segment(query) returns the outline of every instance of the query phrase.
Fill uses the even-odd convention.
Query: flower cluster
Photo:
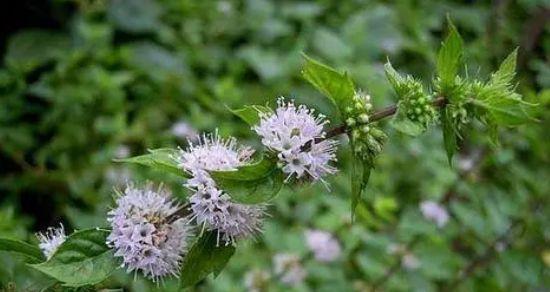
[[[155,282],[166,275],[177,275],[179,264],[187,245],[186,240],[190,233],[190,228],[186,219],[182,218],[173,221],[174,215],[178,209],[178,205],[171,200],[168,193],[161,188],[154,190],[150,185],[143,189],[139,189],[132,186],[127,186],[123,193],[116,199],[116,207],[108,213],[108,220],[113,228],[107,239],[107,243],[114,248],[116,257],[121,257],[123,264],[129,272],[134,271],[140,271]]]
[[[309,230],[305,232],[306,241],[307,245],[314,255],[315,259],[321,262],[331,262],[337,259],[341,254],[341,248],[339,242],[329,232],[318,230]]]
[[[262,139],[262,143],[269,149],[276,152],[279,161],[279,165],[287,176],[287,181],[292,178],[317,181],[319,180],[323,181],[323,177],[329,174],[333,174],[338,170],[329,164],[337,159],[335,154],[337,141],[329,139],[324,139],[326,135],[323,128],[328,122],[323,115],[315,115],[313,110],[308,108],[303,105],[297,106],[291,101],[286,103],[283,97],[278,100],[278,107],[274,113],[260,113],[260,123],[252,128]]]
[[[296,285],[300,283],[304,280],[307,275],[306,271],[303,267],[298,256],[294,254],[286,253],[280,253],[273,256],[274,272],[279,278],[282,283],[292,286]]]
[[[46,232],[42,233],[37,233],[36,235],[39,240],[39,247],[46,258],[50,259],[57,250],[60,245],[66,240],[67,236],[66,236],[64,228],[61,223],[60,226],[56,228],[52,227],[49,227]]]
[[[365,161],[372,162],[375,156],[382,151],[382,147],[388,137],[376,127],[370,125],[372,108],[371,97],[367,94],[362,92],[358,92],[354,95],[352,105],[347,106],[345,114],[346,122],[346,126],[351,129],[352,147],[355,154]]]
[[[197,223],[218,232],[218,243],[221,238],[227,244],[234,243],[236,239],[243,238],[261,231],[262,219],[265,212],[265,206],[261,204],[255,205],[245,205],[232,202],[230,195],[218,188],[215,182],[210,175],[209,171],[223,171],[234,170],[238,167],[249,163],[253,151],[249,148],[238,147],[235,138],[223,139],[216,134],[203,136],[197,144],[190,143],[188,150],[181,150],[176,158],[180,167],[192,176],[184,185],[194,192],[189,199],[192,213],[192,219],[196,219]]]
[[[408,119],[421,125],[425,128],[436,120],[437,116],[437,112],[432,102],[434,97],[425,93],[422,84],[418,81],[407,75],[406,82],[402,83],[401,93],[401,99],[399,103],[400,110],[404,110]]]
[[[449,219],[449,215],[446,209],[442,206],[436,202],[432,201],[423,201],[420,205],[420,209],[424,217],[429,220],[435,222],[437,226],[441,228],[446,224]]]

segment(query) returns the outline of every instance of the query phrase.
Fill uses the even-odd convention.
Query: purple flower
[[[199,225],[203,225],[210,230],[218,230],[218,245],[221,238],[227,244],[234,243],[237,239],[247,237],[261,231],[262,219],[265,212],[265,205],[261,204],[255,205],[245,205],[232,202],[230,195],[219,189],[208,171],[226,171],[235,169],[250,162],[250,158],[254,151],[249,148],[238,147],[235,139],[222,139],[216,134],[211,135],[204,135],[198,144],[190,144],[189,150],[181,150],[176,158],[178,165],[192,176],[184,185],[194,192],[190,199],[192,217]]]
[[[432,201],[423,201],[420,205],[420,209],[424,217],[429,220],[435,222],[437,226],[441,228],[446,224],[449,219],[449,215],[446,209],[442,206],[436,202]]]
[[[326,136],[323,128],[328,122],[323,115],[314,116],[314,110],[309,109],[303,105],[296,107],[293,102],[285,102],[283,97],[278,100],[278,107],[274,113],[262,113],[260,123],[252,128],[258,135],[262,137],[262,143],[269,149],[277,153],[279,159],[279,163],[284,173],[288,174],[287,181],[293,177],[310,179],[314,181],[321,180],[328,174],[333,174],[338,170],[329,164],[337,159],[335,154],[337,142],[333,140],[318,141]],[[309,147],[305,146],[309,143]]]
[[[161,188],[154,190],[150,184],[142,190],[129,185],[116,200],[116,207],[109,212],[107,220],[111,223],[112,230],[107,239],[107,244],[114,248],[116,257],[122,257],[123,266],[127,268],[128,272],[135,271],[140,271],[147,277],[155,281],[169,275],[177,275],[182,257],[186,250],[187,245],[186,241],[190,233],[190,227],[187,219],[181,218],[174,221],[172,217],[179,207],[169,198],[169,194]]]
[[[306,242],[309,248],[314,254],[315,259],[321,262],[331,262],[337,259],[341,254],[341,247],[337,239],[333,237],[333,235],[328,232],[319,230],[309,230],[305,232]]]

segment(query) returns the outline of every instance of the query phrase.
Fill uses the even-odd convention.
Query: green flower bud
[[[346,121],[347,126],[351,127],[355,125],[356,123],[355,119],[354,119],[350,117],[350,119],[349,117]]]
[[[362,127],[362,131],[366,134],[368,134],[370,131],[370,127],[367,125],[366,125]]]
[[[369,116],[367,114],[363,113],[364,114],[359,115],[359,120],[363,123],[368,123],[369,121]]]

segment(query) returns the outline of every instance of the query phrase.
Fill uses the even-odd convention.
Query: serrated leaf
[[[132,163],[147,166],[160,171],[172,173],[179,176],[189,178],[189,174],[180,168],[178,166],[173,156],[177,153],[177,150],[171,149],[163,148],[161,149],[149,150],[149,154],[142,155],[123,159],[115,159],[116,162]]]
[[[451,114],[449,110],[444,109],[442,110],[441,119],[443,136],[444,144],[449,164],[452,168],[452,161],[453,157],[457,150],[457,137],[456,132],[452,123],[452,120],[449,115]]]
[[[528,113],[525,107],[529,105],[523,102],[522,100],[513,98],[501,97],[503,98],[497,98],[485,100],[473,100],[473,104],[483,108],[487,111],[492,121],[498,125],[507,126],[515,126],[529,122],[533,120]]]
[[[230,195],[233,201],[244,204],[256,204],[266,202],[270,200],[277,195],[283,184],[284,179],[284,175],[277,166],[274,159],[264,158],[258,162],[240,167],[234,171],[215,171],[211,173],[212,177],[220,187]]]
[[[351,216],[354,221],[355,213],[357,206],[360,202],[363,190],[366,188],[368,181],[370,177],[372,166],[359,157],[358,157],[353,154],[352,155],[351,176],[350,174],[351,182]]]
[[[510,85],[515,75],[517,55],[517,48],[512,52],[507,57],[501,64],[498,70],[492,74],[490,82],[493,85],[500,85],[505,87]]]
[[[425,131],[425,127],[420,124],[413,121],[407,118],[406,114],[398,107],[397,113],[394,116],[390,122],[390,125],[399,131],[405,134],[412,136],[417,136],[421,134]]]
[[[73,232],[57,250],[49,260],[43,263],[30,265],[32,267],[52,277],[66,285],[76,287],[96,284],[106,279],[118,266],[117,262],[113,256],[113,252],[106,244],[106,238],[111,231],[95,228]]]
[[[224,243],[219,241],[217,231],[205,231],[190,249],[182,264],[180,276],[180,284],[181,288],[184,288],[192,286],[198,283],[212,273],[216,276],[222,271],[235,251],[235,247],[231,245],[224,245]]]
[[[304,54],[305,62],[302,72],[303,77],[313,85],[317,89],[332,101],[341,112],[344,112],[346,106],[351,103],[355,92],[354,84],[347,74],[338,72],[334,69],[311,58]]]
[[[16,253],[23,255],[29,259],[30,261],[34,263],[43,261],[45,259],[41,251],[38,247],[22,241],[12,239],[4,238],[0,238],[0,250],[5,251]]]
[[[441,86],[444,93],[453,86],[456,77],[460,66],[461,66],[461,60],[463,52],[463,42],[459,34],[450,19],[448,19],[449,34],[443,42],[438,54],[437,65],[437,73],[441,81]]]
[[[405,78],[398,73],[393,67],[389,60],[388,60],[384,66],[386,77],[398,95],[401,96],[402,94],[402,85],[405,81]]]
[[[234,114],[251,126],[253,126],[259,123],[260,119],[260,114],[263,113],[269,113],[272,111],[269,107],[258,105],[248,105],[240,109],[230,109],[233,114]]]

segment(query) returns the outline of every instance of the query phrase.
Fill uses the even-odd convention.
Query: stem
[[[390,116],[394,115],[397,111],[398,106],[395,104],[390,106],[389,106],[382,109],[373,113],[370,118],[368,124],[378,121]],[[331,129],[327,133],[326,137],[322,139],[322,140],[331,138],[347,132],[349,128],[344,124],[343,124]],[[439,97],[432,101],[432,105],[438,107],[444,107],[447,103],[445,97]]]

